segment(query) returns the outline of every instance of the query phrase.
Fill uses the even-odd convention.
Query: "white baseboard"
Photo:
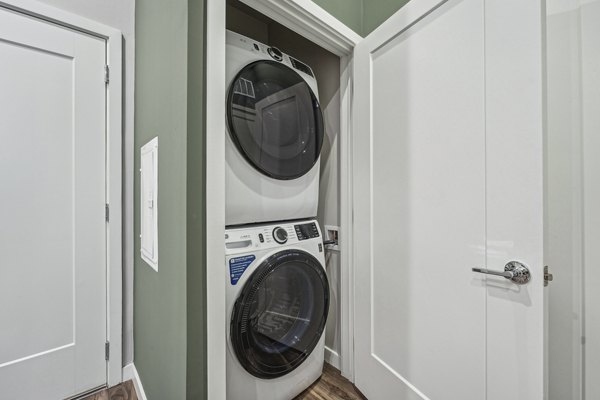
[[[137,396],[139,400],[147,400],[147,398],[144,390],[139,376],[136,368],[134,364],[130,363],[123,367],[123,381],[132,380],[136,391]]]
[[[340,359],[339,354],[335,351],[325,346],[325,355],[324,357],[326,362],[333,366],[339,370],[340,368]]]

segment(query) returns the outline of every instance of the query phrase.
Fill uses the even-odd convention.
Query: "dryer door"
[[[241,365],[254,376],[265,379],[276,378],[286,374],[297,367],[307,358],[318,343],[324,330],[329,307],[329,284],[323,267],[315,257],[301,250],[286,250],[273,255],[257,268],[248,280],[234,306],[231,324],[231,336],[232,346]]]
[[[317,98],[305,80],[294,70],[278,62],[267,60],[262,60],[250,64],[243,68],[233,80],[228,93],[227,108],[228,126],[231,138],[240,152],[252,166],[262,173],[270,177],[282,180],[295,179],[310,171],[319,158],[324,134],[322,113]]]

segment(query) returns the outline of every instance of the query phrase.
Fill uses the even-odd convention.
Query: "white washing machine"
[[[227,101],[226,176],[226,226],[307,218],[317,216],[319,181],[319,159],[324,136],[323,118],[318,99],[317,83],[311,67],[273,47],[268,46],[227,30],[226,62],[228,87]]]
[[[329,305],[329,283],[326,275],[323,243],[320,229],[315,219],[272,225],[263,225],[227,230],[225,235],[227,282],[227,311],[231,321],[228,327],[227,376],[227,400],[290,400],[308,387],[321,375],[324,361],[324,333]]]

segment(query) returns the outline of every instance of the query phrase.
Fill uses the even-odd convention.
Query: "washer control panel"
[[[305,221],[282,223],[275,225],[257,225],[249,227],[232,228],[228,228],[225,233],[225,242],[226,254],[235,254],[247,252],[250,249],[267,249],[306,241],[311,239],[321,241],[321,235],[318,223],[314,220],[305,220]]]
[[[319,231],[315,222],[311,222],[313,223],[308,223],[304,224],[294,225],[295,232],[297,237],[300,241],[319,237]]]

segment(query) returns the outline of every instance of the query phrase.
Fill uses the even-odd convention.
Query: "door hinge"
[[[106,222],[109,222],[110,215],[110,211],[109,204],[105,204],[105,218]]]
[[[549,273],[549,268],[550,267],[546,266],[544,268],[544,287],[547,287],[549,284],[549,282],[553,281],[553,274]]]
[[[105,84],[109,84],[110,78],[110,70],[108,65],[105,65],[104,72],[104,78]]]
[[[108,361],[110,356],[110,345],[109,341],[106,341],[105,344],[105,360]]]

